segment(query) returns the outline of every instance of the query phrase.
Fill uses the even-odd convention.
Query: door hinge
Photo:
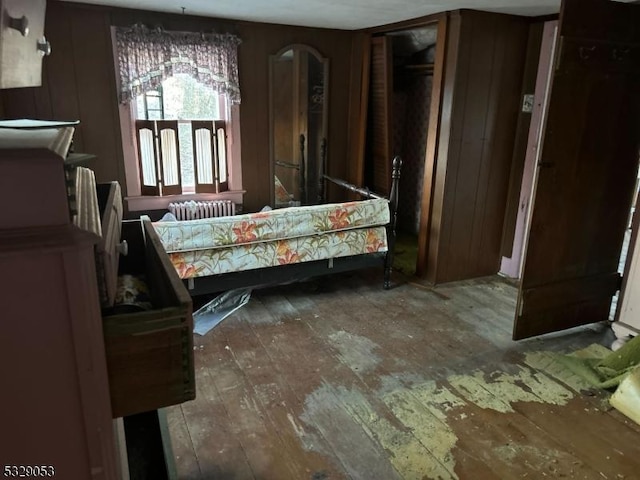
[[[564,46],[564,37],[560,36],[558,40],[558,45],[557,49],[555,53],[555,57],[553,61],[554,65],[554,71],[556,71],[560,69],[562,57]]]

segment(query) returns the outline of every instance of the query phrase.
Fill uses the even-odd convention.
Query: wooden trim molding
[[[443,15],[438,22],[438,26],[431,98],[425,157],[425,165],[422,196],[421,201],[420,220],[418,244],[418,253],[416,269],[416,275],[423,278],[427,272],[430,231],[431,225],[431,213],[433,197],[435,175],[437,163],[436,158],[438,150],[438,138],[440,134],[441,112],[443,93],[443,83],[447,49],[448,17]]]

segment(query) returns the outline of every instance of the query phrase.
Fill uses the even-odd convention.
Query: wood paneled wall
[[[447,52],[443,86],[441,121],[430,224],[426,278],[433,283],[439,283],[497,273],[499,268],[502,233],[515,133],[520,103],[520,94],[528,36],[528,18],[463,10],[450,13],[447,43]]]
[[[44,60],[43,87],[3,90],[1,97],[5,118],[34,118],[64,120],[80,119],[81,123],[75,135],[75,150],[97,154],[98,159],[93,166],[98,181],[117,180],[126,187],[110,29],[111,25],[130,25],[139,21],[149,25],[161,24],[166,30],[197,31],[233,31],[243,39],[239,51],[239,68],[242,97],[240,111],[243,187],[247,192],[244,198],[244,210],[249,211],[258,209],[270,202],[268,63],[269,56],[288,44],[303,43],[314,47],[330,60],[328,162],[330,175],[344,177],[348,172],[347,161],[351,66],[351,48],[354,32],[233,21],[66,3],[50,0],[48,4],[45,30],[53,50],[51,56]]]

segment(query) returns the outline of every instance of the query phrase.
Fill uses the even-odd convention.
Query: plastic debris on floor
[[[194,333],[203,336],[215,327],[223,320],[249,302],[251,295],[251,289],[238,289],[228,291],[218,296],[193,313],[194,325]]]

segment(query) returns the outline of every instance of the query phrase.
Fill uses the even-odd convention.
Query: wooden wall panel
[[[35,98],[33,90],[40,87],[35,87],[33,88],[26,88],[6,89],[1,91],[3,100],[4,114],[4,118],[38,118]],[[14,112],[20,112],[17,114]]]
[[[475,243],[479,243],[477,222],[486,196],[487,172],[490,166],[487,149],[487,142],[491,142],[493,132],[485,131],[492,126],[491,121],[495,114],[496,102],[491,100],[492,72],[496,49],[495,39],[496,21],[492,15],[482,22],[462,16],[462,35],[472,38],[472,42],[462,42],[459,74],[456,84],[458,102],[454,105],[454,115],[459,121],[452,132],[450,141],[456,145],[457,156],[449,159],[449,179],[448,190],[451,209],[444,212],[445,218],[449,220],[445,225],[443,239],[449,253],[443,265],[447,276],[451,278],[464,278],[473,261],[471,250]]]
[[[153,25],[161,24],[167,30],[192,31],[233,31],[243,39],[239,51],[240,84],[243,98],[240,110],[242,162],[245,210],[255,210],[270,203],[268,58],[287,44],[304,43],[314,47],[330,60],[328,157],[329,174],[343,178],[347,172],[347,151],[351,65],[351,48],[354,32],[244,22],[68,3],[51,0],[47,2],[46,33],[52,44],[52,55],[44,61],[43,87],[35,88],[2,90],[1,95],[5,118],[79,119],[81,123],[75,137],[76,150],[94,153],[99,157],[94,166],[98,181],[118,180],[125,188],[124,165],[109,26],[130,25],[137,22]]]
[[[495,130],[491,147],[488,151],[491,171],[488,177],[488,186],[485,197],[483,215],[479,222],[482,228],[479,244],[475,244],[476,249],[472,251],[472,257],[476,259],[476,267],[482,276],[486,272],[497,273],[500,265],[503,229],[517,123],[517,119],[521,110],[521,92],[528,41],[528,23],[522,19],[505,24],[503,37],[497,41],[502,44],[500,71],[505,73],[499,77],[499,82],[494,82],[492,90],[492,99],[497,102],[494,121]],[[497,62],[494,69],[498,71]]]
[[[364,33],[357,33],[353,38],[352,42],[349,105],[348,170],[345,180],[359,186],[364,186],[364,163],[366,136],[366,121],[368,109],[370,67],[370,48],[371,36]]]
[[[77,93],[77,78],[75,72],[75,61],[73,53],[73,39],[71,33],[71,26],[72,16],[52,2],[48,2],[45,30],[47,37],[52,45],[52,54],[44,60],[44,72],[43,85],[47,85],[50,93],[51,115],[50,119],[61,120],[80,120],[80,110]],[[75,151],[82,151],[84,143],[82,138],[83,128],[77,128],[74,137]],[[125,188],[127,184],[122,184]]]
[[[463,10],[452,13],[443,90],[442,123],[439,144],[426,276],[433,284],[491,274],[498,272],[504,213],[515,131],[520,101],[520,91],[528,33],[528,20],[520,17]]]
[[[122,185],[126,185],[116,95],[115,70],[113,66],[113,56],[109,21],[102,12],[92,10],[71,17],[71,36],[73,47],[73,62],[75,66],[76,94],[79,112],[79,116],[82,120],[79,128],[82,133],[83,151],[96,153],[99,157],[92,167],[98,179],[116,179]]]

